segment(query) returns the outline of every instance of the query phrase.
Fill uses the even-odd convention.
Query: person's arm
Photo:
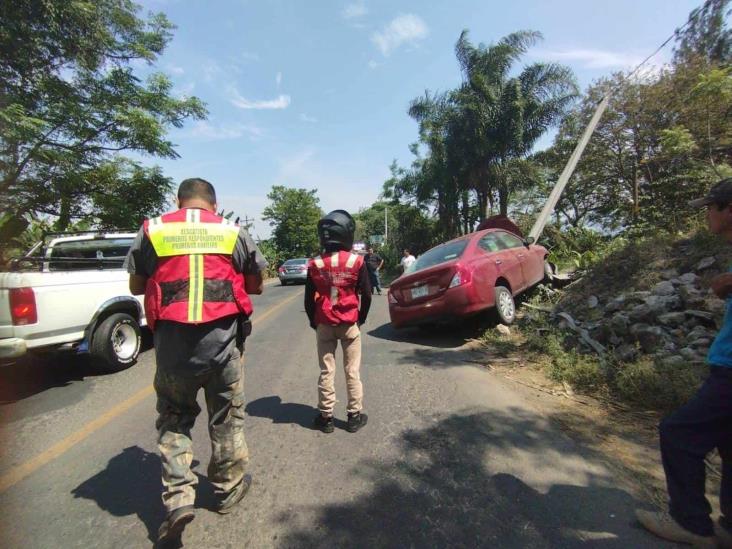
[[[143,295],[145,291],[147,285],[148,277],[146,276],[134,274],[130,274],[129,281],[129,288],[130,292],[134,295]]]
[[[365,323],[370,309],[372,298],[372,292],[370,280],[365,261],[359,272],[357,284],[357,290],[360,294],[360,302],[358,324],[361,325]]]
[[[304,308],[309,320],[309,324],[311,328],[316,329],[317,327],[315,320],[315,293],[316,291],[315,286],[311,278],[309,272],[306,279],[304,298]]]
[[[710,287],[717,297],[724,299],[728,298],[732,293],[732,272],[727,272],[716,276],[711,280]]]
[[[381,260],[377,268],[377,270],[380,270],[383,266],[385,262],[383,258],[380,258]]]
[[[232,258],[235,270],[244,275],[244,284],[247,294],[254,295],[259,295],[263,293],[263,278],[262,273],[266,268],[268,264],[246,229],[241,227]]]
[[[262,274],[260,272],[255,274],[244,274],[245,288],[247,294],[253,295],[251,294],[259,295],[263,293],[263,287],[264,287]]]
[[[142,227],[138,232],[125,259],[123,266],[130,275],[128,284],[131,294],[136,295],[143,295],[146,289],[148,278],[153,274],[157,261],[157,256]]]

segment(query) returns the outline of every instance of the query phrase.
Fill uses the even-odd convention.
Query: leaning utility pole
[[[600,102],[581,138],[577,144],[564,169],[548,198],[541,213],[537,219],[528,236],[533,237],[535,242],[542,233],[549,217],[553,211],[567,183],[574,171],[578,162],[582,155],[585,148],[609,102],[609,95],[606,95]]]

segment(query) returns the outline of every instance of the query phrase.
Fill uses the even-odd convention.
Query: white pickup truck
[[[96,367],[108,371],[118,371],[135,363],[141,347],[141,326],[146,325],[141,297],[132,296],[128,288],[128,275],[122,265],[136,233],[119,232],[95,233],[91,232],[71,235],[49,235],[24,256],[11,262],[11,271],[0,273],[0,358],[5,360],[19,357],[30,352],[52,351],[66,349],[82,353],[89,352]]]

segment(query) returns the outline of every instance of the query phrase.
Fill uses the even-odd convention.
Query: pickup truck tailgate
[[[5,288],[0,288],[0,338],[13,337],[13,330],[9,299],[9,289]]]

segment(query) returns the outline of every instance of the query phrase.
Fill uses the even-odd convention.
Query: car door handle
[[[520,260],[521,259],[525,257],[525,254],[517,254],[517,256]]]
[[[495,262],[496,265],[498,265],[502,264],[502,260],[498,259],[496,259]]]

